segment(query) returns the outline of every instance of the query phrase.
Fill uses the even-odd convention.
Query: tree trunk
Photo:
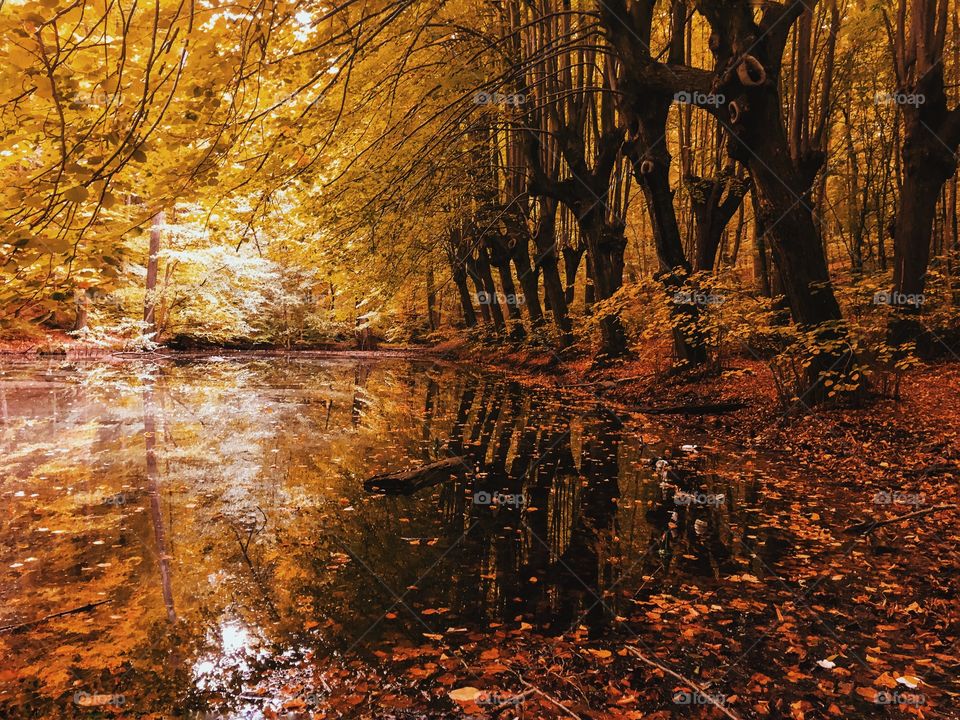
[[[146,324],[145,329],[146,334],[152,335],[156,333],[156,320],[155,316],[156,306],[156,295],[161,237],[161,228],[165,221],[165,213],[161,211],[154,215],[152,221],[149,242],[145,287],[144,308],[143,319]]]
[[[540,302],[538,284],[538,276],[531,264],[529,250],[526,239],[522,238],[518,240],[517,246],[513,254],[513,261],[516,268],[518,281],[522,289],[523,301],[530,319],[531,328],[542,327],[544,321],[543,312]]]
[[[753,235],[754,253],[753,258],[754,276],[757,288],[761,295],[768,298],[772,297],[770,274],[767,259],[767,250],[763,226],[756,212],[756,204],[754,200],[755,213],[753,227]]]
[[[568,247],[564,247],[562,252],[564,263],[565,289],[565,301],[568,308],[574,304],[575,298],[576,278],[584,252],[584,248],[582,245],[578,248]]]
[[[490,303],[485,301],[487,293],[485,288],[475,261],[467,260],[467,271],[471,280],[473,281],[475,289],[474,297],[476,297],[482,318],[485,324],[493,324],[494,320],[490,308]]]
[[[431,264],[427,266],[426,277],[427,302],[428,318],[428,325],[431,332],[435,332],[438,328],[439,322],[437,308],[437,301],[433,266]]]
[[[463,264],[451,268],[454,284],[456,285],[465,325],[469,328],[475,327],[477,323],[477,319],[473,305],[473,301],[468,287],[466,271]]]
[[[960,141],[960,108],[947,112],[942,63],[938,62],[911,87],[914,93],[925,98],[923,103],[903,106],[904,137],[901,155],[903,167],[903,183],[893,226],[894,256],[894,291],[890,298],[894,311],[888,331],[888,340],[897,347],[916,340],[920,356],[929,356],[932,350],[932,338],[923,328],[918,318],[923,301],[923,295],[930,256],[932,235],[937,201],[944,185],[956,171],[957,163],[954,154]]]
[[[546,303],[553,315],[554,321],[560,333],[560,341],[562,348],[572,344],[572,327],[568,313],[568,303],[559,272],[555,236],[558,201],[552,198],[542,197],[539,200],[539,212],[538,225],[534,235],[534,240],[537,251],[537,265],[541,268]]]
[[[598,300],[608,300],[622,285],[624,253],[626,243],[622,227],[612,227],[603,220],[605,207],[601,204],[593,204],[586,213],[577,217],[580,233],[586,244],[588,256],[588,267],[592,272],[593,288]],[[608,312],[599,320],[604,355],[611,357],[624,355],[627,350],[626,335],[618,315]]]
[[[497,253],[494,262],[503,290],[503,301],[506,305],[508,316],[511,322],[510,332],[512,336],[519,339],[525,337],[525,330],[523,325],[518,294],[513,279],[510,263],[510,258],[505,254]]]
[[[665,132],[669,100],[647,98],[643,104],[631,104],[638,128],[638,141],[630,144],[629,155],[635,175],[643,190],[648,209],[659,266],[656,276],[671,299],[672,330],[674,351],[678,360],[692,367],[703,365],[707,360],[707,353],[703,337],[699,330],[699,309],[695,303],[678,301],[677,293],[682,291],[691,268],[684,252],[673,199],[674,194],[670,187],[670,166],[672,159],[664,143],[658,142]]]
[[[914,149],[904,147],[905,173],[894,226],[894,264],[893,293],[888,296],[894,311],[889,328],[888,338],[892,345],[900,346],[916,341],[918,353],[925,357],[931,354],[931,339],[918,318],[922,307],[926,276],[930,258],[932,230],[939,192],[946,179],[933,162],[918,163],[916,158],[908,158]]]
[[[864,375],[854,375],[852,352],[846,340],[846,330],[838,302],[834,294],[823,247],[814,219],[810,189],[815,156],[792,159],[781,110],[779,79],[783,53],[790,28],[805,6],[801,3],[766,6],[758,24],[750,4],[745,0],[730,2],[704,1],[700,6],[712,28],[711,47],[717,62],[714,75],[717,89],[728,101],[726,123],[730,155],[748,167],[752,179],[759,219],[764,227],[794,320],[801,331],[813,334],[807,341],[817,349],[808,361],[802,396],[805,403],[821,402],[837,393],[827,388],[841,378],[856,393],[865,385]]]
[[[732,167],[722,171],[718,177],[710,179],[688,176],[686,180],[690,190],[695,229],[694,271],[699,272],[708,272],[714,269],[725,229],[741,204],[747,186],[733,176]]]
[[[479,279],[482,285],[483,296],[478,298],[480,304],[487,304],[496,329],[501,330],[505,325],[505,320],[497,297],[498,293],[492,276],[487,248],[482,243],[477,251],[476,262],[476,267]]]
[[[75,331],[83,330],[87,327],[89,306],[89,296],[86,290],[78,288],[74,292],[74,300],[76,312],[76,316],[73,329]]]

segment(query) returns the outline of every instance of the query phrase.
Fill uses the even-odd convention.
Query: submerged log
[[[457,456],[438,461],[418,468],[373,476],[364,482],[364,489],[369,492],[385,494],[411,494],[423,488],[435,485],[445,481],[456,475],[465,473],[467,469],[465,458]]]

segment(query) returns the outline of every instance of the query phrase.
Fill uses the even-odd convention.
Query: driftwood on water
[[[369,492],[374,492],[384,494],[411,494],[423,488],[438,484],[447,480],[451,477],[466,472],[467,467],[463,457],[455,456],[413,469],[373,476],[364,482],[364,489]]]

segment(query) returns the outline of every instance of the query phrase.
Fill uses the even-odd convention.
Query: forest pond
[[[456,647],[457,637],[493,626],[520,626],[547,636],[582,624],[591,636],[632,631],[623,620],[631,603],[666,584],[712,583],[735,572],[762,576],[783,552],[785,540],[761,502],[762,464],[725,451],[715,438],[673,438],[653,419],[616,412],[566,392],[533,388],[461,365],[393,358],[281,358],[210,356],[145,361],[0,361],[0,490],[4,516],[0,538],[0,626],[40,622],[0,633],[0,708],[57,717],[109,695],[130,713],[216,712],[216,717],[260,717],[296,696],[297,707],[322,708],[326,682],[311,659],[363,656],[374,663],[382,646],[443,636]],[[423,466],[454,456],[460,466],[406,496],[365,490],[364,481],[374,475]],[[668,456],[670,471],[655,463]]]

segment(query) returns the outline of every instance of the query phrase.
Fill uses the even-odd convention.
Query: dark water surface
[[[207,358],[145,362],[0,361],[0,626],[14,625],[106,600],[102,605],[0,635],[0,716],[90,716],[88,708],[116,704],[132,716],[151,711],[179,717],[191,710],[216,711],[216,717],[261,717],[290,691],[264,692],[262,677],[319,655],[369,655],[383,642],[523,623],[542,635],[563,632],[579,624],[598,635],[617,631],[617,619],[631,602],[665,583],[709,583],[733,572],[759,574],[765,563],[775,561],[782,538],[763,524],[759,502],[760,472],[719,451],[708,438],[672,438],[654,423],[621,415],[564,392],[537,390],[460,366],[406,360]],[[453,456],[464,458],[457,473],[406,497],[366,492],[362,481],[375,474],[419,466]],[[310,707],[323,707],[324,679],[298,673],[296,681]],[[672,458],[666,481],[692,494],[684,505],[653,464],[666,454]],[[686,441],[709,445],[696,455],[679,449]]]

